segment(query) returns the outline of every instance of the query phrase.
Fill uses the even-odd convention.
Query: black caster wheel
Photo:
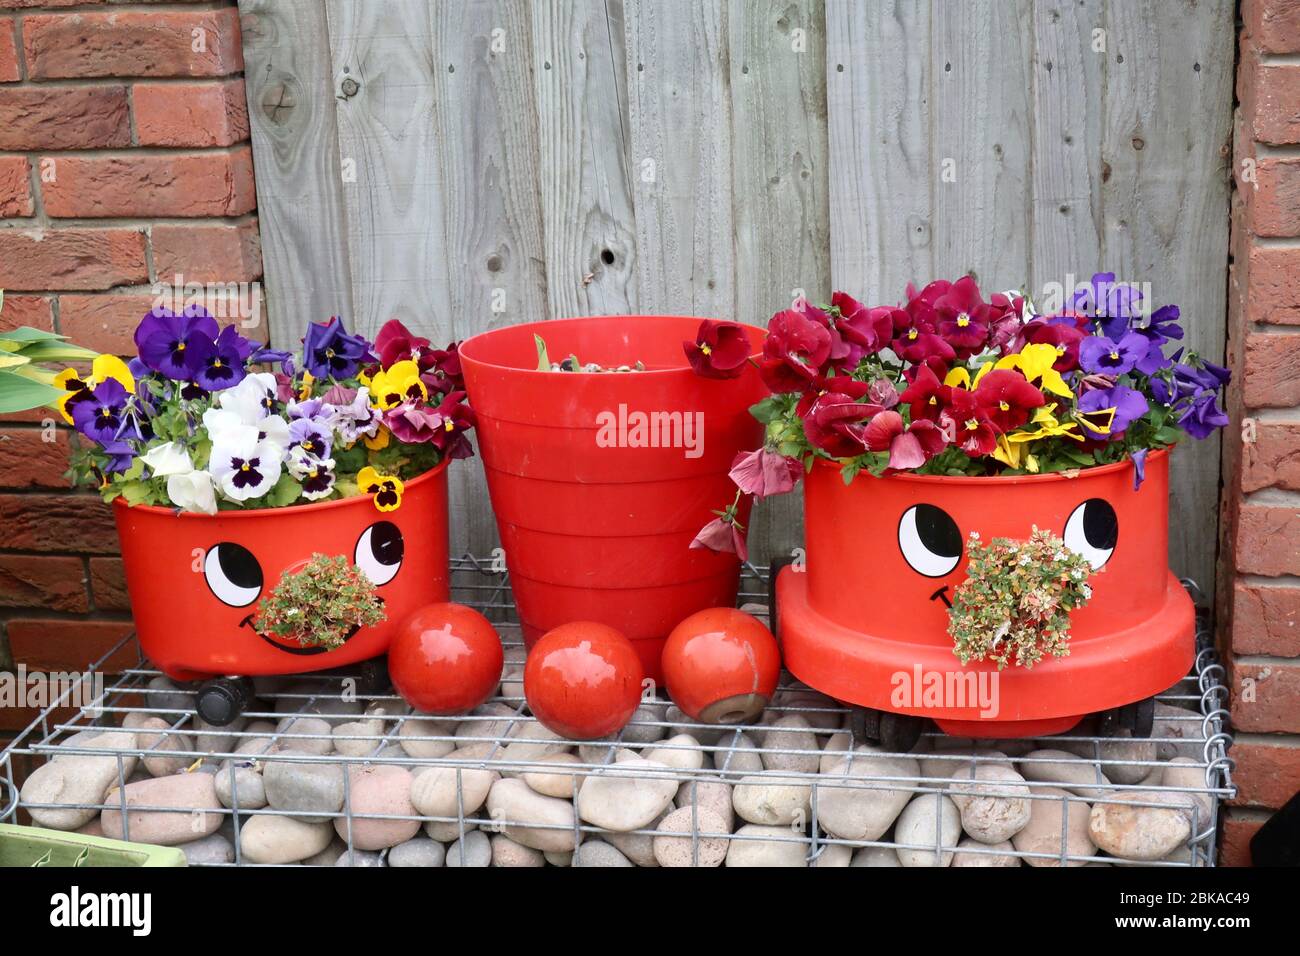
[[[880,745],[881,712],[868,708],[851,706],[849,717],[849,729],[852,735],[852,742],[854,746],[861,744]]]
[[[389,675],[386,656],[381,656],[364,661],[360,664],[358,678],[358,691],[363,695],[374,696],[387,694],[392,688],[391,681]]]
[[[1134,738],[1150,738],[1153,728],[1155,698],[1150,697],[1121,707],[1121,723],[1126,729],[1130,730]]]
[[[1108,709],[1097,714],[1097,735],[1106,738],[1110,738],[1118,736],[1121,730],[1126,729],[1123,716],[1123,707]]]
[[[777,591],[776,586],[779,573],[782,569],[793,564],[795,558],[786,556],[773,560],[770,566],[767,584],[769,627],[774,636],[778,636],[779,617],[777,610]]]
[[[199,717],[210,725],[220,727],[226,726],[237,720],[253,697],[251,682],[244,678],[219,677],[204,681],[197,689],[196,708]]]
[[[925,718],[904,714],[897,714],[890,712],[882,712],[879,717],[879,734],[880,744],[887,752],[908,753],[916,746],[925,727]]]

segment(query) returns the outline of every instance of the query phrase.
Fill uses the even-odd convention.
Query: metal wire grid
[[[162,675],[143,658],[130,635],[81,675],[80,682],[89,681],[128,644],[136,646],[138,660],[67,721],[56,716],[82,689],[74,683],[0,754],[0,778],[6,785],[0,820],[15,821],[20,802],[13,758],[24,755],[47,759],[54,753],[117,756],[119,790],[105,804],[28,804],[40,808],[121,809],[125,839],[130,839],[126,759],[169,756],[205,763],[228,775],[233,809],[204,811],[228,816],[236,866],[253,865],[241,852],[239,834],[250,818],[261,815],[303,816],[303,810],[239,809],[237,770],[255,760],[343,764],[344,799],[341,811],[310,815],[345,820],[342,835],[352,860],[354,823],[359,819],[415,820],[443,824],[440,836],[462,840],[474,827],[509,835],[513,828],[573,831],[573,844],[609,833],[574,816],[571,827],[526,820],[486,819],[478,807],[466,812],[464,771],[485,769],[516,775],[531,771],[571,775],[575,807],[580,783],[589,776],[669,778],[679,786],[675,805],[692,805],[690,832],[670,832],[647,826],[625,835],[690,840],[691,860],[698,862],[704,840],[802,844],[807,862],[817,861],[831,846],[891,848],[951,856],[952,845],[900,843],[889,839],[844,841],[822,828],[817,803],[829,790],[904,791],[910,793],[960,793],[982,764],[1006,763],[1006,756],[949,750],[958,741],[930,731],[910,755],[878,753],[873,757],[906,756],[953,764],[949,776],[825,775],[810,771],[740,768],[743,760],[824,756],[828,748],[853,750],[847,709],[803,687],[786,674],[762,722],[796,714],[805,717],[819,745],[814,749],[771,746],[761,725],[698,725],[669,708],[667,700],[652,702],[653,719],[639,713],[619,734],[580,746],[580,763],[544,763],[525,726],[534,722],[519,691],[523,667],[510,658],[523,652],[506,575],[487,561],[468,556],[453,562],[453,594],[499,621],[508,657],[501,693],[473,715],[435,719],[448,726],[444,733],[418,734],[403,731],[404,725],[425,716],[409,712],[395,694],[354,694],[360,705],[386,704],[385,716],[323,714],[332,723],[381,718],[382,733],[349,737],[374,743],[364,755],[285,753],[281,749],[333,745],[325,734],[304,733],[285,717],[308,716],[351,693],[355,681],[327,672],[255,681],[261,707],[245,711],[246,724],[219,729],[200,725],[192,708],[174,706],[178,695],[193,696],[193,689],[156,690],[147,685]],[[1220,800],[1234,796],[1223,670],[1203,629],[1192,673],[1156,699],[1186,710],[1186,716],[1160,716],[1161,723],[1182,725],[1178,736],[1131,739],[1177,745],[1181,756],[1198,748],[1203,787],[1109,783],[1105,769],[1123,765],[1154,769],[1158,760],[1125,759],[1106,752],[1107,738],[1075,733],[1022,741],[976,741],[975,747],[1006,747],[1014,764],[1051,762],[1046,758],[1024,758],[1027,750],[1045,748],[1071,751],[1091,768],[1096,782],[1091,796],[1040,792],[1067,786],[1064,782],[1026,780],[1002,791],[981,779],[980,796],[1022,798],[1059,803],[1062,821],[1059,853],[964,846],[960,852],[1041,860],[1052,865],[1126,862],[1099,853],[1071,854],[1066,837],[1072,804],[1139,804],[1142,793],[1184,803],[1192,826],[1185,852],[1144,866],[1212,866]],[[746,782],[810,788],[807,820],[799,819],[780,835],[716,832],[700,827],[698,784],[721,779],[735,786],[742,776]],[[417,773],[428,767],[447,767],[456,771],[456,814],[444,816],[367,814],[352,811],[351,769],[365,764],[393,764]],[[67,740],[77,731],[111,732],[129,714],[162,718],[169,726],[148,749],[89,749]],[[691,766],[661,770],[623,766],[614,758],[626,749],[680,751]],[[483,745],[472,757],[411,757],[401,742],[457,748]],[[765,568],[745,564],[741,600],[766,601]],[[258,756],[234,751],[254,739],[267,749]],[[132,804],[129,812],[192,812]],[[689,733],[698,743],[674,743],[664,738]],[[188,749],[163,749],[172,738],[189,741]],[[944,802],[935,799],[936,835]],[[199,749],[200,735],[217,745]]]

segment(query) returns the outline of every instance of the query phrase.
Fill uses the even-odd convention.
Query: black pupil
[[[1103,499],[1095,498],[1086,501],[1083,506],[1083,530],[1085,538],[1090,546],[1099,550],[1111,550],[1116,546],[1118,533],[1118,523],[1116,514],[1112,506]]]
[[[404,542],[399,529],[391,522],[381,521],[371,527],[370,546],[374,558],[381,564],[387,566],[397,565],[402,561],[404,550]]]
[[[217,556],[219,565],[224,576],[234,585],[241,588],[261,588],[263,581],[262,569],[251,552],[238,544],[224,542],[217,545]]]
[[[943,509],[927,504],[916,505],[916,529],[921,542],[933,554],[943,557],[956,557],[961,554],[962,544],[961,534],[954,520]]]

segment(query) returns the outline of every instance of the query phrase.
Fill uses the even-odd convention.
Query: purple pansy
[[[1079,355],[1080,366],[1087,372],[1119,376],[1130,371],[1147,355],[1149,346],[1148,339],[1136,332],[1127,332],[1117,340],[1103,335],[1086,337],[1080,344]]]
[[[364,337],[347,333],[340,318],[335,316],[325,323],[310,323],[304,342],[304,363],[307,369],[315,378],[322,379],[332,377],[342,379],[354,376],[362,363],[377,361]]]
[[[168,308],[156,307],[146,314],[136,329],[134,339],[140,359],[147,368],[174,380],[187,380],[196,372],[194,346],[214,340],[218,334],[218,323],[201,306],[191,305],[178,315]]]
[[[129,394],[121,383],[114,379],[108,379],[95,387],[89,397],[76,403],[72,413],[75,426],[80,433],[100,444],[105,446],[118,440],[118,432],[122,426]]]
[[[1146,414],[1149,409],[1148,401],[1139,391],[1122,386],[1114,386],[1107,389],[1098,389],[1085,393],[1078,401],[1079,416],[1084,432],[1091,438],[1104,441],[1113,440],[1121,436],[1131,423]],[[1091,426],[1094,422],[1098,427],[1106,427],[1107,431],[1099,431]]]
[[[1207,390],[1198,395],[1178,419],[1178,423],[1189,435],[1199,440],[1206,438],[1216,429],[1229,425],[1229,418],[1218,405],[1216,392]]]
[[[191,345],[187,350],[192,352],[193,383],[206,392],[222,390],[240,383],[246,375],[245,362],[252,352],[251,343],[239,334],[233,326],[226,326],[213,341],[203,340]]]
[[[1131,453],[1130,457],[1134,465],[1134,491],[1140,490],[1141,485],[1145,478],[1145,469],[1146,461],[1149,451],[1148,449],[1142,448]]]
[[[311,418],[296,418],[289,424],[289,443],[288,448],[290,452],[300,448],[302,452],[317,458],[328,458],[331,452],[332,430],[326,421]]]

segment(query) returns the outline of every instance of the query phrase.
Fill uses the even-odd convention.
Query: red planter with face
[[[738,451],[757,446],[762,430],[747,409],[768,394],[752,365],[732,381],[702,378],[688,366],[681,343],[695,339],[701,319],[676,316],[597,316],[532,323],[488,331],[465,340],[459,348],[469,397],[477,417],[476,434],[525,640],[529,646],[550,629],[575,620],[597,621],[619,630],[635,645],[647,675],[658,680],[661,645],[672,627],[697,609],[735,604],[740,566],[736,555],[688,548],[697,533],[736,492],[727,474]],[[611,367],[643,361],[645,372],[538,372],[535,334],[543,336],[553,361],[575,354],[580,361]],[[761,351],[765,330],[746,326],[755,356]]]
[[[845,487],[837,466],[820,464],[808,475],[805,493],[807,569],[784,568],[777,582],[778,632],[787,668],[802,681],[840,700],[877,709],[934,718],[943,730],[968,737],[1058,733],[1073,727],[1083,715],[1137,701],[1167,689],[1188,672],[1194,655],[1194,606],[1167,564],[1169,452],[1149,455],[1145,480],[1137,491],[1130,462],[1087,469],[1076,474],[993,478],[961,478],[896,475],[878,479],[863,475]],[[1000,672],[988,661],[961,665],[948,632],[947,601],[965,576],[967,536],[976,531],[985,543],[996,537],[1027,538],[1035,526],[1052,532],[1093,563],[1091,601],[1072,615],[1068,657],[1045,659],[1030,669],[1011,665]],[[923,694],[939,680],[943,689],[937,699]]]
[[[144,653],[165,673],[176,680],[193,680],[216,675],[272,675],[329,669],[382,655],[399,624],[420,606],[449,598],[449,572],[446,461],[407,483],[399,509],[379,512],[369,495],[274,509],[224,511],[211,516],[149,506],[130,507],[118,498],[114,507],[135,626]],[[251,625],[259,600],[273,588],[284,572],[302,565],[316,553],[347,556],[376,584],[387,616],[383,623],[359,629],[339,648],[308,647],[258,633]]]

